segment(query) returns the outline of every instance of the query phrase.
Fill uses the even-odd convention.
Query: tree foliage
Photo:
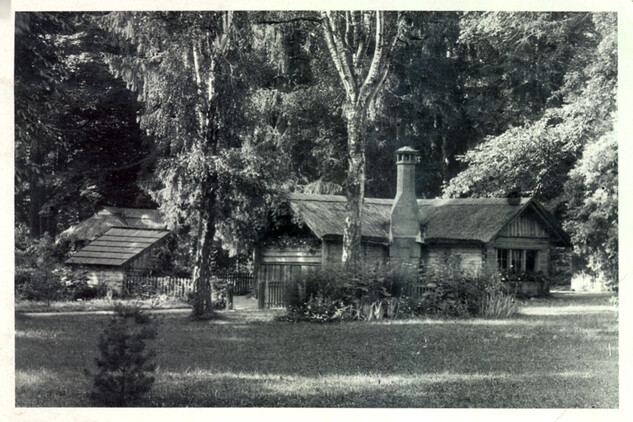
[[[249,122],[261,118],[261,111],[249,104],[258,86],[257,69],[263,67],[251,45],[248,15],[244,13],[222,12],[194,13],[167,12],[157,13],[120,13],[107,14],[102,24],[119,39],[122,52],[108,56],[108,63],[117,76],[123,78],[131,89],[137,91],[143,104],[140,120],[141,128],[152,135],[159,155],[154,170],[144,186],[171,223],[192,225],[196,229],[192,278],[197,291],[193,314],[200,315],[211,312],[210,277],[213,241],[218,238],[228,245],[252,238],[273,195],[270,185],[275,178],[277,159],[269,152],[255,130],[250,131]]]
[[[16,159],[16,200],[19,219],[28,222],[31,234],[36,237],[51,229],[54,224],[44,208],[46,200],[46,174],[50,172],[50,162],[47,158],[47,153],[55,148],[60,141],[61,133],[56,124],[59,109],[63,102],[62,82],[66,76],[67,70],[63,65],[63,52],[55,47],[55,35],[69,30],[66,23],[58,14],[38,13],[34,14],[18,13],[16,17],[15,60],[15,137]]]
[[[550,91],[545,102],[540,101],[542,111],[533,108],[532,118],[524,123],[512,126],[500,134],[490,136],[482,143],[469,151],[461,158],[468,167],[451,181],[445,192],[448,196],[501,196],[518,187],[523,193],[533,195],[547,202],[564,221],[576,243],[576,252],[594,268],[603,270],[610,278],[614,277],[613,269],[617,267],[617,247],[617,229],[598,228],[607,221],[617,226],[617,194],[617,156],[612,143],[616,108],[617,59],[615,14],[578,14],[557,16],[564,24],[573,22],[572,30],[553,30],[549,22],[541,19],[525,20],[523,14],[510,14],[501,19],[496,15],[486,30],[493,39],[497,37],[504,43],[527,43],[555,37],[563,50],[572,49],[573,56],[561,55],[554,49],[551,57],[544,57],[543,61],[552,61],[564,70],[560,86]],[[597,186],[591,173],[597,164],[611,170],[602,180],[609,185]],[[602,206],[602,217],[598,218],[594,212],[599,202]],[[580,32],[579,40],[569,43],[569,36]],[[516,39],[517,27],[526,35]],[[563,196],[561,187],[567,183],[567,194]],[[596,230],[589,237],[587,230]],[[596,162],[596,156],[601,156],[600,163]]]
[[[454,158],[455,154],[464,152],[473,141],[469,121],[463,106],[464,96],[464,77],[467,73],[463,46],[458,44],[460,15],[455,12],[402,12],[402,30],[396,48],[393,53],[392,68],[385,83],[385,89],[378,95],[373,115],[374,130],[367,131],[368,194],[372,196],[394,198],[396,184],[393,152],[403,146],[410,146],[419,150],[421,163],[416,170],[416,189],[420,197],[434,197],[441,193],[441,187],[459,170]]]
[[[416,173],[418,196],[501,196],[517,188],[544,201],[565,223],[582,258],[597,272],[613,274],[617,231],[600,229],[604,224],[617,222],[617,158],[612,141],[617,73],[615,15],[603,13],[586,13],[332,12],[256,12],[20,13],[16,15],[16,219],[29,225],[32,235],[56,232],[90,214],[102,204],[149,207],[155,202],[187,243],[178,254],[191,256],[197,280],[207,280],[216,247],[243,252],[267,224],[266,217],[280,192],[344,193],[350,202],[346,261],[357,262],[350,252],[359,239],[360,206],[363,196],[393,197],[395,184],[394,150],[407,144],[421,150],[422,161]],[[596,169],[612,169],[598,178]]]
[[[82,13],[18,13],[16,17],[15,143],[16,153],[16,179],[15,200],[17,221],[28,224],[32,236],[37,237],[47,231],[53,235],[93,213],[102,204],[118,206],[148,206],[150,202],[136,185],[138,173],[143,169],[143,159],[148,153],[148,145],[136,122],[137,103],[131,92],[111,75],[101,57],[101,52],[111,47],[104,39],[104,34],[93,24],[91,15]]]
[[[287,189],[316,193],[341,193],[346,171],[346,126],[341,114],[344,97],[341,92],[339,79],[322,36],[319,16],[313,12],[261,12],[253,17],[256,48],[262,52],[273,73],[265,90],[260,90],[254,102],[258,104],[265,123],[256,128],[259,135],[274,143],[279,153],[292,163],[285,176]]]
[[[571,233],[574,247],[579,256],[584,259],[590,272],[599,277],[601,281],[615,288],[618,286],[618,176],[617,141],[612,131],[601,137],[598,141],[587,144],[581,157],[570,172],[565,187],[565,192],[568,203],[568,210],[564,227]]]

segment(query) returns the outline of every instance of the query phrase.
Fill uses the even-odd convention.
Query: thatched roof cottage
[[[406,147],[397,151],[397,194],[395,199],[366,198],[364,202],[361,237],[364,259],[368,262],[392,261],[396,260],[429,269],[437,269],[446,264],[447,258],[458,263],[462,271],[475,273],[486,269],[549,273],[551,249],[571,246],[569,237],[546,209],[532,198],[416,199],[415,194],[415,167],[417,160],[417,151]],[[269,233],[256,248],[256,271],[259,283],[289,281],[311,268],[341,263],[343,226],[346,214],[344,197],[333,195],[291,194],[288,199],[289,211],[281,230]],[[524,284],[525,293],[537,294],[542,287]]]

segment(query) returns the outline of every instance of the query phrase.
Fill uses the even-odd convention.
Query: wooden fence
[[[164,277],[127,274],[123,282],[123,291],[126,296],[145,296],[166,295],[171,297],[186,298],[189,293],[193,291],[193,286],[190,278],[170,277]]]
[[[131,274],[126,274],[123,284],[123,293],[128,296],[144,296],[165,295],[178,298],[186,298],[194,289],[191,278],[181,277],[166,277]],[[242,295],[254,290],[255,277],[247,273],[221,273],[213,276],[212,281],[215,284],[220,286],[232,284],[234,295]],[[217,295],[217,289],[214,289]]]
[[[213,278],[218,280],[217,282],[225,284],[233,284],[233,289],[234,295],[243,295],[254,291],[255,287],[255,278],[252,274],[241,272],[237,272],[235,273],[219,273]]]

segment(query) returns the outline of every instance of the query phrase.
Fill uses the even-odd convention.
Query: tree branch
[[[346,92],[348,100],[353,103],[356,99],[356,91],[355,82],[350,72],[349,68],[345,69],[343,61],[341,56],[343,52],[339,53],[337,46],[334,39],[334,35],[332,30],[331,19],[328,12],[322,12],[323,19],[322,21],[322,25],[327,46],[335,66]]]
[[[326,12],[331,29],[332,37],[341,61],[343,70],[351,82],[352,87],[354,94],[353,98],[349,98],[351,102],[356,102],[357,96],[358,84],[352,61],[352,52],[350,46],[346,46],[344,42],[344,35],[343,28],[339,28],[333,18],[331,12]]]
[[[281,20],[261,20],[252,23],[258,25],[271,25],[286,24],[298,22],[307,22],[321,24],[324,20],[320,18],[291,18],[293,19]]]
[[[153,153],[148,156],[144,158],[124,166],[116,167],[100,168],[96,168],[91,171],[91,173],[119,172],[131,169],[136,167],[144,163],[152,160],[159,156],[158,148]]]
[[[376,36],[374,53],[370,67],[365,80],[361,86],[357,102],[362,106],[372,101],[382,83],[386,77],[389,68],[385,64],[386,58],[395,42],[396,36],[391,41],[390,46],[385,42],[384,23],[384,11],[376,11]]]

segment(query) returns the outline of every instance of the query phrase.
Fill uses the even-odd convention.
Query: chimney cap
[[[395,152],[396,160],[396,164],[400,165],[401,164],[414,165],[419,162],[420,152],[408,146],[406,146],[399,149]]]
[[[397,150],[396,149],[396,153],[408,153],[419,154],[419,151],[411,147],[407,146],[403,147],[402,147]]]

